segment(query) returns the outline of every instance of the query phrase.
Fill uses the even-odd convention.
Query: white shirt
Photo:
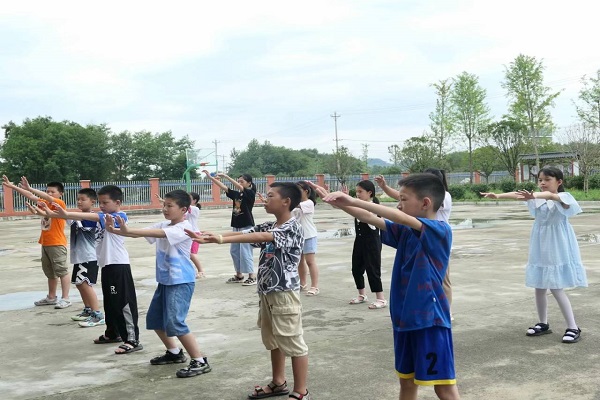
[[[299,221],[303,229],[304,239],[309,239],[317,236],[317,229],[313,221],[315,206],[311,199],[304,201],[300,202],[299,206],[292,211],[292,215]]]
[[[436,219],[440,221],[445,221],[443,222],[449,223],[450,213],[451,215],[452,203],[452,197],[450,193],[446,191],[444,200],[442,204],[438,210],[436,214]]]
[[[197,232],[199,232],[198,227],[198,222],[200,214],[200,210],[198,207],[194,206],[190,206],[189,213],[188,211],[185,215],[185,219],[189,222],[192,227],[192,231]]]
[[[184,229],[193,230],[188,220],[186,220],[171,226],[171,221],[166,220],[153,225],[146,229],[162,229],[167,237],[163,238],[145,237],[149,243],[156,243],[156,279],[158,283],[165,285],[173,285],[194,282],[196,281],[196,270],[190,258],[190,252],[192,241],[190,237],[185,234]]]
[[[98,213],[99,219],[96,230],[96,250],[98,265],[101,267],[114,264],[130,264],[129,256],[124,244],[124,239],[122,236],[111,233],[105,230],[105,214],[101,212]],[[127,215],[123,212],[110,213],[113,217],[119,216],[127,222]],[[115,219],[115,227],[119,227],[119,225]]]

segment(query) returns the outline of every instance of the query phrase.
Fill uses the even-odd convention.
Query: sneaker
[[[100,325],[105,325],[105,319],[103,313],[102,313],[98,311],[96,312],[92,312],[89,317],[85,321],[79,322],[79,326],[82,327],[92,327]]]
[[[249,278],[245,280],[242,284],[242,286],[249,286],[256,285],[257,283],[255,278],[253,278],[249,277]]]
[[[72,320],[75,321],[87,321],[91,315],[92,311],[91,308],[87,308],[87,307],[83,309],[81,313],[71,317]]]
[[[235,275],[234,276],[230,278],[225,282],[228,283],[240,283],[244,282],[244,280],[243,276],[241,277],[239,277]]]
[[[167,350],[164,355],[153,358],[149,361],[153,365],[163,365],[175,363],[183,363],[188,360],[181,348],[179,354],[174,354]]]
[[[46,297],[42,299],[34,302],[34,303],[36,306],[55,305],[57,304],[57,298],[51,299],[47,297]]]
[[[56,302],[55,309],[62,309],[70,307],[72,304],[70,300],[61,298],[61,299]]]
[[[212,369],[208,363],[206,358],[203,359],[207,362],[203,363],[194,359],[191,360],[189,365],[187,368],[181,369],[177,371],[176,376],[180,378],[184,378],[191,377],[211,372]]]

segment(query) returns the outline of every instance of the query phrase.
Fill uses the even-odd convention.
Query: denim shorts
[[[149,307],[146,318],[146,328],[149,330],[162,330],[170,337],[187,335],[190,331],[185,321],[189,310],[191,300],[195,286],[195,282],[173,285],[164,285],[159,283]]]
[[[317,248],[317,238],[315,235],[315,237],[307,239],[305,239],[303,249],[303,254],[316,254]]]

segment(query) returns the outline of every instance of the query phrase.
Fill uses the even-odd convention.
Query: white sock
[[[180,349],[178,348],[170,348],[172,349],[167,349],[169,352],[175,355],[178,355],[180,353]]]
[[[547,324],[547,289],[537,289],[536,287],[535,292],[536,305],[539,321],[541,323]]]
[[[206,364],[207,362],[205,357],[201,357],[197,358],[193,358],[193,360],[195,360],[202,364]]]
[[[570,301],[567,295],[563,289],[550,289],[557,302],[565,319],[568,329],[579,329],[575,321],[574,315]]]

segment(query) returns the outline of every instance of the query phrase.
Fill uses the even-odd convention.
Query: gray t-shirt
[[[274,238],[272,242],[256,243],[252,246],[261,248],[257,278],[257,289],[259,293],[265,294],[270,292],[287,291],[298,291],[300,288],[298,269],[304,243],[303,228],[294,217],[277,227],[275,222],[267,222],[256,226],[250,231],[259,232],[271,232]]]

